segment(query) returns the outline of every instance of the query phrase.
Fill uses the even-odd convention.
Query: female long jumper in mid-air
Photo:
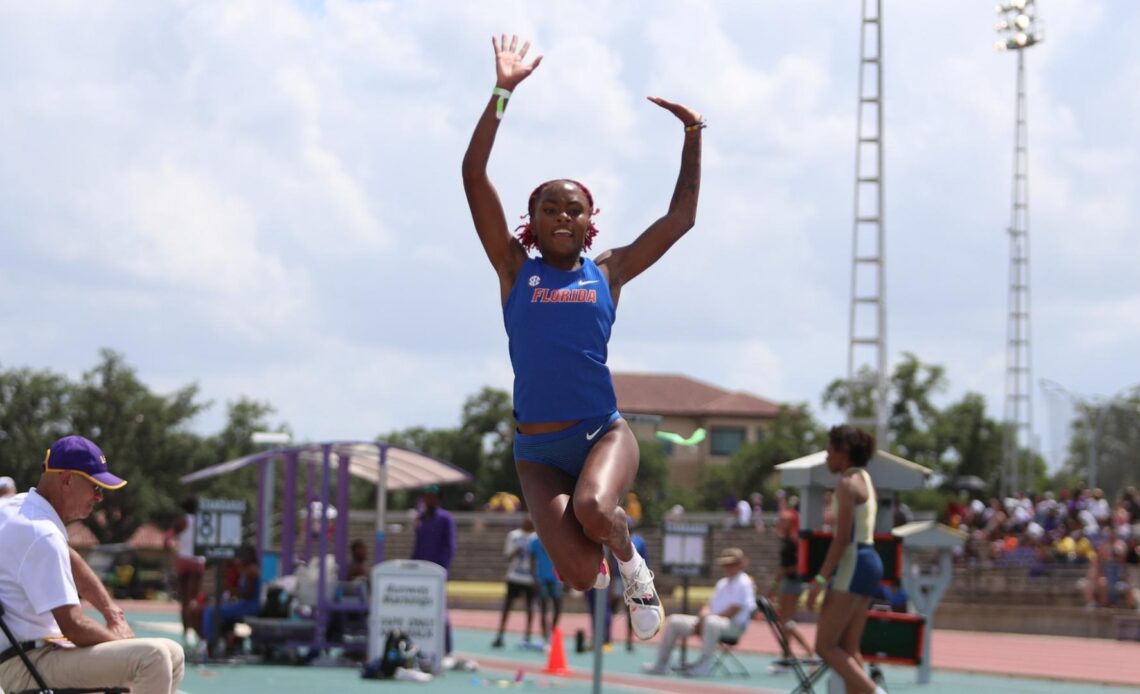
[[[633,546],[619,502],[634,484],[639,464],[638,442],[617,410],[613,383],[606,363],[608,342],[621,289],[655,262],[694,224],[699,192],[702,118],[694,109],[656,97],[648,99],[680,119],[684,136],[679,177],[667,211],[629,245],[607,251],[590,260],[585,255],[598,231],[591,220],[596,211],[591,192],[578,181],[563,179],[542,183],[529,195],[527,219],[516,239],[511,233],[499,198],[485,170],[510,93],[540,65],[541,55],[525,63],[529,41],[519,49],[517,36],[492,39],[496,61],[497,83],[472,135],[462,166],[464,187],[476,230],[497,275],[514,376],[514,412],[517,423],[513,452],[524,496],[541,540],[563,579],[578,590],[608,587],[610,577],[603,556],[603,544],[617,557],[634,631],[640,639],[649,639],[659,631],[665,617],[649,570]],[[540,255],[532,259],[527,253],[533,247]]]

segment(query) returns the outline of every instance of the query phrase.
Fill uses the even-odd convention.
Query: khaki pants
[[[184,674],[184,655],[182,647],[170,639],[160,638],[136,638],[111,641],[88,647],[70,648],[42,647],[29,652],[29,657],[47,684],[54,688],[113,686],[129,686],[133,694],[175,694]],[[13,657],[0,665],[0,690],[19,691],[37,687],[30,673],[18,657]]]
[[[668,617],[663,638],[659,643],[657,655],[654,665],[659,668],[667,667],[672,650],[680,639],[692,635],[700,618],[693,615],[673,614]],[[701,658],[693,665],[704,665],[710,662],[722,635],[740,635],[744,628],[719,615],[709,615],[705,618],[702,630],[702,643]]]

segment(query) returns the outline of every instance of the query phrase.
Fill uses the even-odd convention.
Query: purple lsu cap
[[[105,456],[95,443],[81,436],[71,435],[62,438],[53,443],[44,460],[45,471],[71,471],[79,474],[105,489],[118,489],[126,485],[126,481],[110,473]]]

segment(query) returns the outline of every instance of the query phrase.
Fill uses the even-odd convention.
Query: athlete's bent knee
[[[612,529],[614,508],[605,508],[599,496],[592,494],[576,494],[574,498],[574,512],[586,535],[592,539],[600,542],[608,539]]]

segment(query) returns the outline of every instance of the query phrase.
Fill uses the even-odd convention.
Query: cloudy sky
[[[599,248],[625,244],[665,210],[675,181],[682,135],[678,122],[643,98],[650,93],[690,104],[708,117],[698,225],[661,262],[624,291],[610,351],[614,370],[678,373],[781,401],[818,403],[824,385],[846,369],[860,2],[823,0],[704,2],[379,2],[254,0],[199,2],[12,1],[0,3],[0,365],[53,369],[75,375],[95,364],[99,347],[118,349],[161,392],[195,381],[217,404],[196,426],[215,431],[228,401],[244,395],[271,401],[300,438],[363,437],[410,425],[447,426],[457,423],[463,399],[486,384],[509,389],[511,377],[494,275],[479,246],[464,201],[458,167],[472,127],[494,84],[491,34],[504,31],[530,36],[545,62],[511,102],[490,167],[509,216],[523,213],[528,192],[541,180],[568,176],[588,182],[601,209]],[[884,10],[888,344],[892,362],[907,350],[948,368],[951,399],[978,390],[1001,415],[1016,58],[993,52],[994,0],[886,1]],[[1051,378],[1082,394],[1109,394],[1140,380],[1140,284],[1137,280],[1140,90],[1140,5],[1126,0],[1041,0],[1048,40],[1028,52],[1034,378]],[[1035,388],[1036,428],[1044,448],[1051,446],[1046,400]]]

